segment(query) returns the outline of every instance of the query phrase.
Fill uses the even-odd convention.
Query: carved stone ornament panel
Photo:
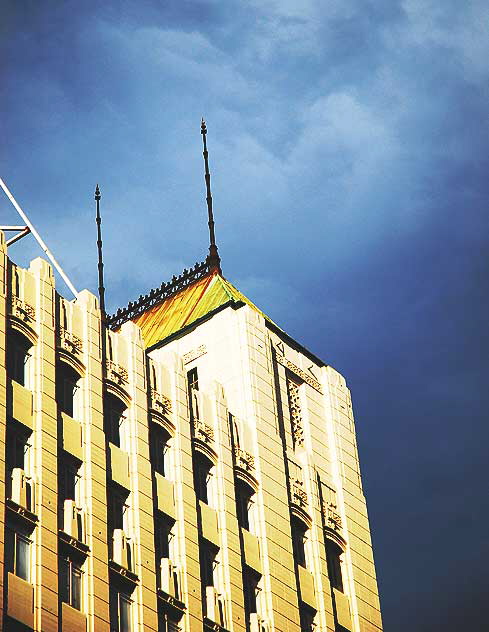
[[[182,356],[184,364],[187,364],[196,359],[206,354],[207,353],[207,349],[206,345],[200,345],[200,346],[186,353]]]
[[[299,377],[305,382],[321,394],[323,394],[323,390],[321,384],[315,379],[310,375],[279,353],[278,353],[276,349],[276,356],[277,362],[286,368]]]

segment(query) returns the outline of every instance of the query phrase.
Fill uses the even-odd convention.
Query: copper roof
[[[216,271],[213,271],[141,313],[131,319],[140,327],[146,348],[151,347],[223,306],[230,303],[245,303],[260,314],[268,321],[273,324],[271,320],[234,286]]]

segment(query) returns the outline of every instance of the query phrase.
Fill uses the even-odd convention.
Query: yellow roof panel
[[[150,347],[174,334],[228,302],[244,302],[270,322],[273,322],[247,298],[228,281],[215,272],[191,284],[176,294],[164,300],[136,317],[134,321],[141,329],[146,348]]]

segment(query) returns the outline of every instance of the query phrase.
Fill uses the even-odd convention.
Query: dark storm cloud
[[[225,273],[282,326],[348,377],[355,404],[361,456],[370,511],[386,631],[481,629],[488,543],[481,526],[488,520],[487,479],[487,252],[489,12],[483,1],[406,0],[395,2],[251,0],[240,2],[5,2],[1,32],[2,174],[78,287],[96,288],[92,194],[96,180],[101,182],[109,308],[113,309],[203,257],[207,249],[199,122],[206,115],[218,236]],[[10,254],[23,264],[39,252],[25,241]],[[15,219],[5,199],[0,206],[8,222]]]

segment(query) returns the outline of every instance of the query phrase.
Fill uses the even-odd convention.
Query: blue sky
[[[1,174],[77,288],[97,289],[93,190],[97,181],[101,185],[108,310],[112,311],[205,257],[207,250],[205,195],[200,130],[201,115],[207,120],[217,237],[225,275],[287,331],[346,376],[352,391],[386,630],[411,631],[479,629],[488,582],[487,495],[487,358],[488,186],[489,7],[478,0],[327,0],[77,2],[4,0],[0,28]],[[40,253],[32,237],[12,247],[10,256],[23,265]],[[19,221],[5,196],[0,201],[3,224]]]

